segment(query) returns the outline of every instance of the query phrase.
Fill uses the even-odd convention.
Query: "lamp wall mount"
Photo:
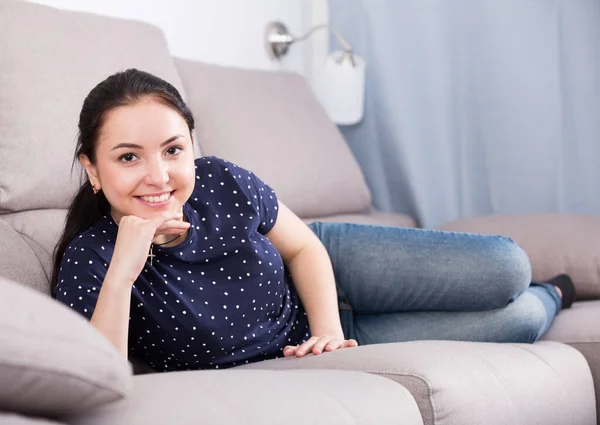
[[[345,41],[338,32],[330,26],[325,24],[317,25],[313,27],[304,35],[297,37],[291,34],[287,28],[282,22],[277,21],[273,21],[267,24],[265,35],[265,45],[270,58],[279,60],[286,55],[289,49],[290,45],[297,41],[302,41],[308,38],[316,31],[322,29],[328,29],[336,38],[343,48],[344,54],[339,60],[340,62],[345,61],[349,61],[352,66],[356,66],[352,48],[349,43]]]

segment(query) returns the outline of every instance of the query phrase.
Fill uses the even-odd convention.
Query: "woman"
[[[85,99],[80,116],[77,156],[88,176],[70,206],[64,232],[54,254],[53,296],[82,314],[126,356],[130,353],[160,371],[226,367],[282,356],[301,356],[365,344],[422,339],[534,342],[549,328],[559,309],[571,304],[574,294],[570,279],[562,274],[549,283],[531,283],[530,263],[524,252],[508,238],[417,229],[320,222],[307,226],[276,198],[274,191],[252,173],[215,156],[194,160],[192,132],[195,120],[174,86],[150,74],[134,69],[114,74],[96,86]]]

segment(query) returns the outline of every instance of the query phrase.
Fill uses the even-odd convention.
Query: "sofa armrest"
[[[565,424],[596,425],[596,412],[594,388],[589,366],[581,353],[567,345],[554,342],[542,342],[534,344],[504,344],[449,341],[412,341],[408,342],[361,346],[303,358],[281,358],[241,367],[256,369],[335,369],[365,371],[392,379],[406,387],[416,400],[426,425],[441,423],[501,425],[509,424],[522,425],[540,423],[547,425],[561,425]]]
[[[286,371],[240,370],[236,369],[227,370],[197,371],[152,374],[134,377],[134,391],[125,399],[111,405],[66,418],[67,423],[74,425],[134,424],[158,425],[175,423],[179,425],[220,424],[304,425],[309,424],[384,424],[423,425],[422,419],[414,399],[404,387],[390,380],[364,373],[341,371]]]

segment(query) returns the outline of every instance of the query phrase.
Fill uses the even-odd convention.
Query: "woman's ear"
[[[100,190],[101,186],[98,177],[96,168],[85,154],[81,154],[79,157],[80,162],[85,169],[89,179],[92,185],[95,190]]]

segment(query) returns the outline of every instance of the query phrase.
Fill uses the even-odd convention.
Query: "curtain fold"
[[[432,227],[454,219],[492,213],[553,212],[600,213],[600,0],[592,0],[329,0],[331,25],[341,33],[367,62],[366,106],[364,119],[357,125],[340,127],[365,174],[376,207],[382,210],[410,213],[425,227]]]

